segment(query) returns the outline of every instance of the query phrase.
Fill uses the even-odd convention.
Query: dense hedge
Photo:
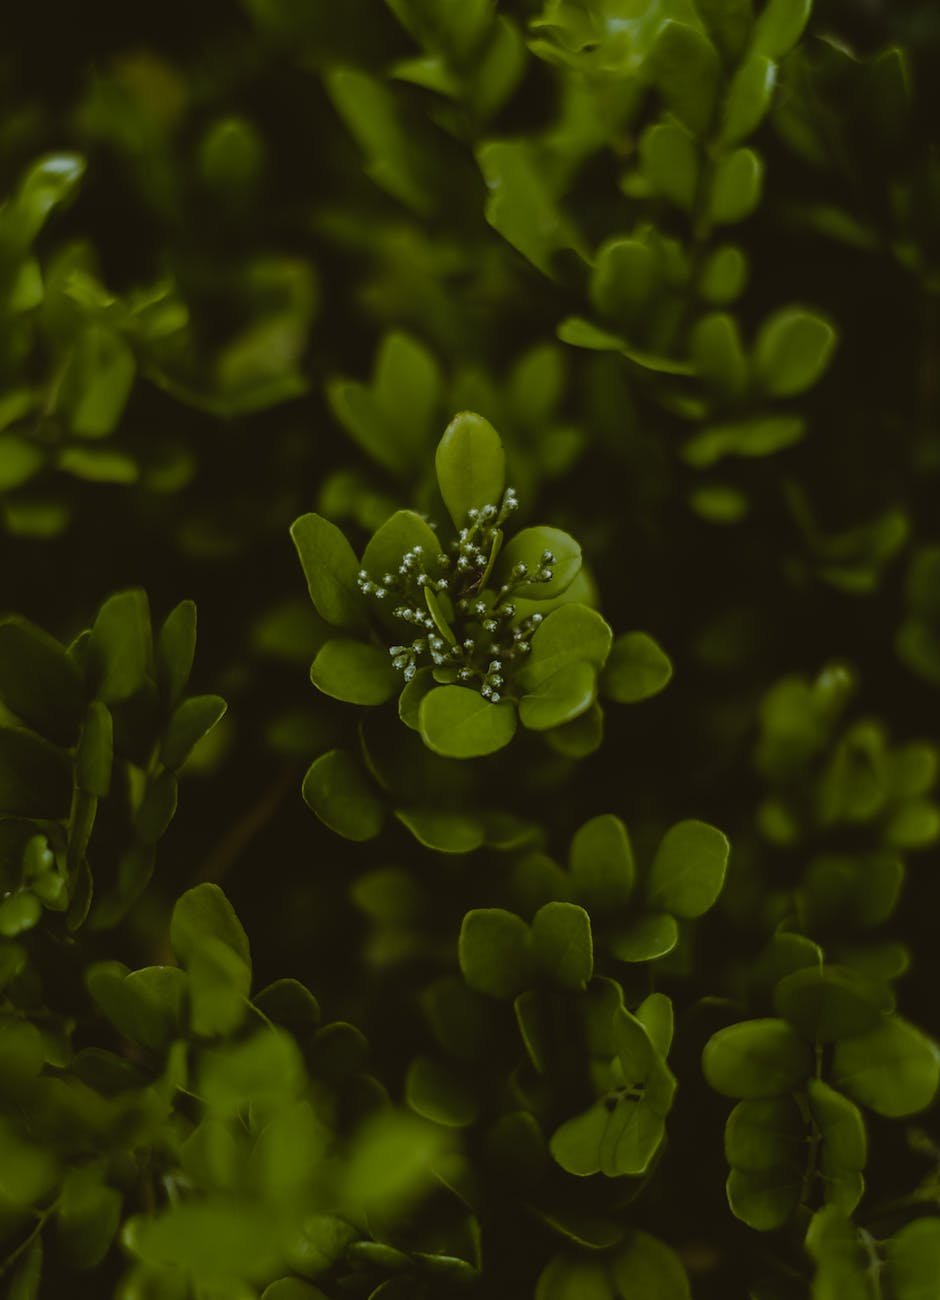
[[[937,691],[940,686],[940,16],[931,1],[624,0],[269,0],[121,6],[16,5],[0,60],[8,107],[0,127],[0,547],[0,1283],[11,1300],[79,1296],[140,1300],[502,1300],[939,1300],[940,1134],[937,1123]]]

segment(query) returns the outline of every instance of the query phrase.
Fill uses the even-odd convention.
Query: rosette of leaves
[[[894,999],[886,986],[852,968],[826,963],[816,945],[792,935],[793,942],[775,952],[777,981],[773,990],[774,1016],[734,1023],[712,1035],[703,1052],[703,1069],[708,1083],[723,1095],[738,1100],[725,1128],[725,1151],[731,1170],[726,1184],[729,1203],[735,1215],[759,1231],[782,1227],[801,1205],[813,1210],[827,1204],[851,1216],[864,1190],[863,1170],[867,1159],[866,1127],[859,1106],[890,1120],[914,1114],[930,1105],[940,1082],[940,1050],[932,1040],[894,1012]]]
[[[341,634],[325,641],[312,664],[311,678],[321,693],[371,711],[396,699],[399,718],[433,754],[446,759],[471,759],[494,754],[511,743],[519,725],[541,736],[558,752],[575,759],[593,751],[601,742],[603,719],[599,696],[628,703],[657,693],[671,677],[670,661],[646,633],[631,633],[614,640],[610,627],[589,604],[578,542],[559,529],[538,526],[503,535],[516,504],[515,493],[505,487],[505,455],[498,434],[482,417],[466,413],[455,418],[439,444],[436,459],[438,485],[454,526],[450,538],[438,535],[421,515],[399,510],[373,535],[359,559],[339,529],[318,515],[306,515],[294,523],[292,533],[318,615]],[[364,839],[377,833],[385,812],[358,760],[345,751],[332,751],[316,760],[305,781],[305,796],[318,815],[340,833]]]
[[[516,858],[508,888],[519,910],[528,911],[546,901],[574,901],[591,914],[596,947],[608,962],[632,964],[657,961],[674,952],[680,942],[684,924],[704,915],[716,903],[724,883],[730,851],[728,839],[719,829],[694,819],[678,822],[664,833],[646,869],[638,871],[627,826],[614,814],[601,814],[584,823],[575,834],[570,845],[567,871],[541,850],[526,850]]]
[[[476,156],[491,191],[485,215],[495,228],[544,273],[557,271],[562,252],[587,262],[590,316],[568,316],[558,327],[558,337],[571,346],[622,356],[636,385],[665,412],[697,427],[682,441],[682,458],[702,472],[726,459],[763,457],[791,446],[805,435],[807,422],[790,401],[814,386],[829,364],[837,334],[824,315],[797,303],[771,311],[747,344],[734,308],[748,282],[749,264],[744,248],[727,235],[754,212],[763,197],[764,161],[752,144],[774,101],[779,63],[799,40],[812,6],[773,0],[754,14],[750,5],[670,4],[609,21],[605,4],[579,6],[551,1],[533,22],[532,52],[556,67],[570,93],[557,122],[541,138],[486,142]],[[640,137],[618,184],[629,205],[625,228],[612,231],[592,254],[579,231],[579,192],[565,194],[567,172],[605,143],[619,159],[619,141],[632,130]],[[748,499],[736,485],[714,479],[692,489],[691,504],[704,518],[728,523],[747,513]],[[582,102],[597,99],[596,124],[572,111],[576,93]],[[652,94],[659,111],[652,121],[641,115]]]
[[[42,1017],[2,1012],[3,1064],[0,1074],[0,1142],[4,1159],[1,1230],[11,1295],[36,1296],[45,1268],[67,1268],[89,1279],[113,1276],[118,1242],[132,1261],[116,1295],[176,1300],[193,1288],[206,1295],[255,1298],[266,1285],[272,1294],[322,1295],[308,1279],[362,1275],[362,1261],[348,1253],[355,1242],[374,1248],[368,1266],[384,1280],[403,1269],[389,1241],[414,1205],[435,1186],[434,1166],[446,1150],[439,1134],[406,1113],[396,1112],[366,1068],[368,1048],[361,1034],[344,1021],[322,1025],[316,998],[298,981],[281,979],[249,998],[252,977],[249,940],[219,887],[204,883],[182,896],[173,912],[169,936],[179,964],[130,969],[116,961],[98,961],[85,969],[85,983],[100,1020],[88,1020],[84,1046],[74,1051],[67,1034],[53,1053]],[[435,1271],[431,1253],[413,1269]]]
[[[777,682],[763,699],[756,762],[770,790],[758,810],[758,826],[763,838],[785,853],[799,850],[803,862],[797,888],[771,895],[766,910],[777,922],[795,918],[800,928],[823,940],[838,959],[892,979],[907,967],[906,949],[896,943],[872,943],[869,932],[889,919],[897,907],[906,875],[905,855],[931,846],[940,832],[940,812],[935,801],[937,754],[935,746],[919,740],[892,746],[880,721],[872,719],[847,720],[845,711],[856,684],[853,674],[841,664],[830,664],[812,681],[792,675]]]
[[[155,639],[152,634],[148,599],[142,590],[129,590],[108,598],[91,628],[66,647],[26,619],[11,615],[0,622],[0,694],[4,715],[0,736],[0,829],[5,896],[0,904],[0,932],[10,938],[34,928],[45,910],[61,914],[66,933],[76,930],[88,917],[95,928],[113,924],[138,896],[153,872],[157,844],[176,812],[179,772],[196,745],[221,718],[227,706],[218,695],[185,696],[195,648],[196,614],[192,602],[183,602],[169,614]],[[95,829],[107,828],[99,850]]]

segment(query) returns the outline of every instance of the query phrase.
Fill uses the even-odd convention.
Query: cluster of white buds
[[[388,648],[394,666],[409,683],[423,665],[444,672],[443,679],[477,686],[485,699],[497,704],[505,695],[513,663],[529,652],[531,636],[543,618],[537,613],[517,621],[518,611],[510,596],[521,585],[551,581],[555,556],[546,549],[534,571],[525,562],[514,565],[506,584],[496,591],[482,589],[498,543],[498,529],[519,504],[514,490],[507,489],[499,505],[486,505],[469,511],[467,521],[448,550],[428,557],[420,544],[403,554],[396,573],[384,573],[379,581],[360,569],[357,582],[362,593],[381,601],[394,596],[392,615],[413,629],[414,640]]]

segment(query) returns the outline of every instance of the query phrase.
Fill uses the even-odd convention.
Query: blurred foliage
[[[940,680],[940,78],[940,16],[929,0],[251,0],[141,7],[94,1],[11,9],[0,64],[0,503],[0,1287],[13,1300],[85,1294],[122,1300],[441,1300],[452,1295],[541,1300],[930,1299],[940,1277],[940,1178],[934,862],[940,840],[935,693]]]

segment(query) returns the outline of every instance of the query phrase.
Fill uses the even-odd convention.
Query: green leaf
[[[754,352],[755,376],[765,392],[775,397],[791,397],[801,394],[816,383],[829,365],[836,343],[836,333],[832,325],[819,315],[796,307],[781,309],[765,321],[758,336]]]
[[[900,1300],[931,1300],[940,1271],[940,1218],[932,1216],[915,1219],[893,1234],[884,1245],[888,1275],[891,1281],[892,1293]]]
[[[689,24],[668,18],[660,30],[650,56],[652,76],[668,108],[694,134],[702,138],[707,132],[715,110],[720,72],[720,65],[716,51],[706,36]]]
[[[703,1069],[707,1080],[714,1089],[726,1096],[743,1099],[770,1097],[791,1091],[802,1083],[812,1072],[813,1060],[811,1049],[786,1021],[775,1019],[757,1019],[729,1026],[719,1031],[710,1038],[703,1051]]]
[[[785,1165],[755,1172],[732,1167],[726,1182],[726,1192],[730,1208],[736,1217],[756,1231],[771,1231],[782,1227],[790,1218],[799,1205],[803,1178],[803,1167]]]
[[[834,1086],[857,1102],[886,1117],[897,1118],[913,1114],[926,1108],[934,1098],[940,1079],[940,1051],[935,1043],[912,1025],[896,1016],[891,1016],[875,1028],[859,1036],[838,1042],[834,1047],[831,1078]]]
[[[726,244],[718,247],[706,258],[700,274],[698,289],[703,299],[716,305],[723,305],[735,301],[743,291],[747,281],[748,263],[741,249],[734,245]]]
[[[692,1293],[685,1269],[676,1252],[660,1240],[642,1231],[633,1229],[627,1239],[612,1255],[609,1264],[611,1276],[617,1288],[617,1295],[623,1300],[691,1300]]]
[[[822,1180],[826,1202],[837,1205],[847,1214],[853,1213],[861,1196],[864,1184],[860,1174],[867,1162],[867,1137],[863,1118],[855,1105],[820,1079],[809,1079],[807,1087],[810,1110],[820,1134],[819,1174]]]
[[[184,600],[177,605],[166,618],[159,632],[155,650],[157,682],[164,700],[171,706],[178,704],[184,692],[191,673],[195,654],[197,617],[196,606],[191,600]]]
[[[463,918],[458,944],[458,955],[461,971],[468,985],[477,992],[504,999],[513,998],[531,983],[534,972],[534,957],[530,930],[524,921],[513,913],[497,908],[470,910]]]
[[[753,25],[753,11],[752,0],[695,0],[695,6],[712,38],[731,63],[736,62],[748,42]]]
[[[192,696],[179,704],[172,715],[162,744],[161,757],[166,767],[177,772],[189,757],[195,747],[218,723],[225,714],[227,707],[225,700],[215,695]]]
[[[612,634],[608,625],[598,612],[577,602],[558,606],[547,615],[532,636],[530,653],[516,676],[519,684],[527,689],[532,689],[573,663],[586,662],[599,669],[606,663],[611,648]]]
[[[75,768],[75,781],[78,789],[101,798],[109,794],[114,753],[112,716],[106,705],[96,700],[90,703],[76,753]]]
[[[32,164],[20,183],[13,205],[12,217],[15,229],[22,246],[28,246],[39,232],[53,209],[68,199],[75,191],[86,169],[86,162],[83,156],[76,153],[61,152],[47,154]]]
[[[737,70],[732,80],[725,103],[719,140],[721,146],[726,147],[737,144],[755,131],[769,110],[776,83],[777,65],[760,52],[754,52]]]
[[[98,438],[111,434],[120,422],[132,388],[137,366],[133,351],[121,335],[101,324],[90,323],[79,334],[73,348],[63,384],[64,405],[68,408],[72,432],[81,437]]]
[[[800,38],[812,11],[812,0],[767,0],[756,22],[753,39],[753,49],[773,59],[779,59],[790,51]]]
[[[262,1293],[261,1300],[326,1300],[324,1293],[318,1288],[297,1278],[284,1278],[270,1284]]]
[[[42,448],[29,440],[14,433],[1,433],[0,438],[0,491],[5,492],[20,487],[36,476],[46,462],[46,455]]]
[[[711,313],[699,319],[692,331],[690,339],[690,353],[698,373],[712,391],[725,400],[733,400],[744,392],[749,378],[748,364],[735,318],[727,313]]]
[[[687,463],[697,468],[709,467],[726,456],[763,457],[790,446],[801,440],[806,433],[807,425],[804,417],[793,415],[765,415],[704,427],[683,445],[682,454]]]
[[[85,979],[89,992],[111,1023],[128,1039],[156,1053],[164,1053],[172,1040],[180,1035],[184,1002],[187,990],[187,977],[175,966],[156,966],[130,972],[119,962],[97,962],[86,969]]]
[[[671,661],[655,640],[644,632],[632,632],[618,636],[614,642],[600,681],[602,695],[618,703],[634,703],[651,697],[662,691],[671,679],[673,672]]]
[[[310,676],[314,685],[325,694],[342,701],[363,706],[373,706],[382,704],[397,694],[402,684],[401,676],[392,665],[388,652],[372,644],[344,638],[337,638],[326,642],[320,649],[311,667]]]
[[[656,123],[645,130],[640,140],[639,153],[640,166],[654,192],[683,211],[691,212],[695,203],[700,173],[700,156],[694,140],[681,126],[671,123]]]
[[[600,917],[618,911],[627,905],[634,887],[635,867],[632,849],[627,829],[622,820],[611,814],[602,814],[583,824],[572,838],[569,860],[569,867],[576,896],[590,914]]]
[[[358,587],[359,563],[350,544],[336,525],[316,514],[310,513],[298,518],[291,527],[291,535],[303,569],[311,599],[319,615],[334,627],[356,630],[365,626],[364,598]]]
[[[522,696],[519,702],[519,719],[530,730],[542,731],[568,723],[585,713],[596,700],[597,672],[591,664],[582,661],[569,664],[541,682],[531,691]]]
[[[206,881],[183,893],[174,906],[170,926],[170,940],[176,954],[185,965],[197,954],[208,938],[215,939],[230,948],[250,970],[251,963],[250,947],[246,933],[232,906],[219,886]]]
[[[380,833],[386,817],[386,809],[360,763],[346,751],[334,749],[314,760],[304,777],[302,792],[305,802],[324,824],[345,838],[357,841],[373,839]]]
[[[795,1210],[800,1199],[808,1156],[806,1128],[798,1106],[788,1095],[739,1102],[731,1112],[725,1128],[725,1154],[732,1169],[726,1187],[730,1207],[735,1216],[757,1231],[773,1230],[783,1225]]]
[[[410,1064],[405,1081],[405,1100],[416,1113],[433,1122],[449,1127],[461,1128],[473,1123],[478,1113],[478,1103],[472,1090],[457,1072],[427,1057],[418,1057]]]
[[[524,565],[529,575],[533,577],[543,565],[543,555],[547,553],[553,558],[544,561],[545,566],[552,576],[546,581],[521,581],[513,594],[523,599],[548,600],[561,595],[571,584],[581,571],[582,558],[580,545],[568,534],[556,528],[545,526],[535,526],[523,530],[513,536],[502,549],[496,566],[502,582],[511,580],[515,567]]]
[[[134,821],[135,829],[143,844],[154,845],[165,834],[175,814],[178,801],[178,782],[175,774],[168,770],[164,770],[148,782],[143,800],[136,811]]]
[[[678,943],[679,931],[675,917],[668,912],[645,914],[612,931],[608,937],[606,945],[611,954],[619,960],[627,962],[643,962],[655,960],[672,951]]]
[[[69,811],[72,789],[72,774],[71,765],[65,753],[29,731],[0,727],[0,814],[5,815],[53,819],[66,817]]]
[[[0,1089],[5,1097],[11,1097],[15,1100],[32,1082],[39,1074],[44,1064],[43,1038],[35,1025],[8,1014],[0,1014]]]
[[[708,215],[714,224],[732,224],[743,220],[753,212],[760,201],[763,178],[763,163],[759,156],[750,148],[739,148],[721,157],[715,165],[708,203]]]
[[[431,207],[422,152],[409,123],[399,111],[397,98],[381,81],[353,68],[334,68],[325,75],[325,83],[328,94],[365,156],[365,170],[376,184],[417,212],[426,214]]]
[[[490,141],[479,147],[476,156],[488,193],[485,209],[486,220],[511,245],[545,274],[549,274],[554,255],[561,249],[578,248],[577,237],[559,207],[550,186],[541,171],[535,151],[527,141]]]
[[[631,322],[641,307],[646,304],[660,284],[661,276],[659,260],[650,245],[639,239],[616,237],[605,242],[598,250],[590,281],[590,296],[592,304],[600,314],[622,323]]]
[[[686,820],[671,827],[660,842],[650,872],[648,888],[650,900],[680,917],[693,918],[701,915],[714,905],[723,885],[730,849],[727,837],[714,827],[696,820]]]
[[[583,991],[593,975],[593,946],[590,917],[582,907],[566,902],[549,902],[539,909],[532,922],[532,940],[536,959],[541,966],[544,978],[562,988]]]
[[[207,1280],[244,1279],[260,1282],[283,1269],[285,1262],[284,1234],[273,1210],[248,1201],[214,1199],[179,1201],[157,1215],[136,1217],[128,1221],[124,1229],[124,1241],[134,1256],[153,1267],[177,1269]]]
[[[372,536],[363,553],[361,566],[375,582],[382,584],[386,573],[397,574],[404,555],[415,548],[420,548],[427,562],[433,562],[440,550],[440,545],[435,534],[425,519],[413,511],[399,510],[390,516]]]
[[[605,1262],[583,1255],[559,1254],[540,1273],[533,1300],[613,1300],[610,1278]]]
[[[436,753],[444,756],[463,759],[488,755],[508,746],[516,731],[516,708],[509,700],[493,704],[474,690],[458,686],[442,686],[430,691],[421,701],[418,712],[420,733],[426,745]]]
[[[473,816],[431,809],[396,809],[395,816],[420,844],[437,852],[460,854],[473,851],[483,844],[485,837],[483,823]]]
[[[12,615],[0,621],[0,699],[26,724],[51,740],[64,744],[74,743],[84,710],[82,680],[73,660],[56,640],[25,619]]]
[[[893,1001],[886,989],[847,967],[827,965],[818,967],[807,967],[789,974],[780,981],[774,992],[774,1009],[810,1040],[823,1043],[834,1042],[866,1032],[879,1024],[884,1014],[892,1009]]]
[[[153,650],[148,597],[142,590],[134,589],[116,594],[104,602],[93,625],[85,650],[86,668],[90,683],[98,698],[108,705],[123,703],[145,686],[153,669]]]
[[[451,421],[438,445],[435,456],[435,466],[440,493],[457,529],[466,525],[470,510],[500,503],[505,485],[505,454],[499,434],[485,418],[471,412],[461,412]]]
[[[71,1169],[66,1177],[59,1197],[57,1220],[57,1240],[70,1266],[80,1270],[94,1268],[103,1260],[119,1227],[123,1205],[123,1195],[118,1190],[107,1185],[102,1179],[101,1172],[92,1165]]]

